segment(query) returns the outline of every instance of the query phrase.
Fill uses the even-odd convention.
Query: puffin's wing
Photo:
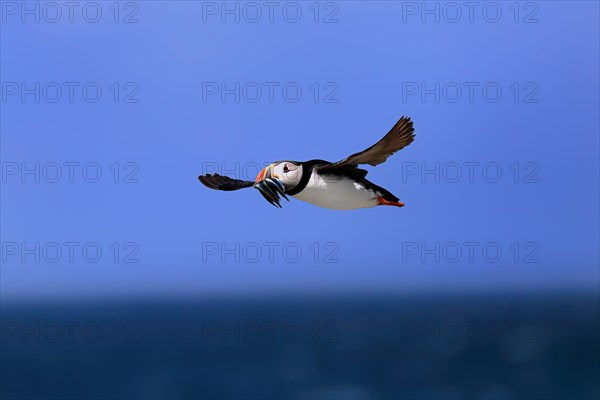
[[[363,151],[354,154],[344,159],[325,167],[326,169],[333,168],[337,168],[348,165],[369,164],[375,166],[386,161],[388,157],[411,143],[415,138],[413,124],[409,117],[402,117],[386,135],[382,139],[372,146]]]
[[[247,181],[234,179],[224,176],[217,174],[206,174],[206,175],[197,176],[201,183],[202,183],[209,188],[217,190],[228,191],[232,191],[250,187],[254,185],[255,181]]]

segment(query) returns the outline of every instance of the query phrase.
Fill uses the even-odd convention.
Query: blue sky
[[[69,10],[40,9],[27,15],[20,2],[3,2],[0,41],[2,191],[0,288],[2,300],[135,296],[230,296],[272,293],[374,293],[567,290],[598,290],[599,196],[599,11],[597,2],[497,3],[501,14],[482,3],[471,14],[440,5],[438,18],[422,9],[422,2],[384,2],[367,6],[366,2],[278,3],[269,22],[269,10],[259,4],[261,15],[239,3],[239,15],[223,13],[221,2],[146,2],[128,3],[99,2],[101,14],[76,8],[69,23]],[[251,180],[258,167],[276,160],[341,159],[376,142],[404,114],[415,123],[416,141],[376,168],[369,167],[369,178],[398,196],[407,206],[400,209],[383,207],[348,212],[326,210],[293,200],[278,211],[252,189],[231,193],[211,191],[197,182],[197,175],[214,170]]]

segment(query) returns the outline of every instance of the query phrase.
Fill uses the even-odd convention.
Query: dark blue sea
[[[0,395],[2,399],[374,399],[598,399],[600,395],[600,357],[599,304],[597,295],[556,294],[523,296],[409,296],[241,299],[237,300],[193,300],[7,304],[1,307]]]

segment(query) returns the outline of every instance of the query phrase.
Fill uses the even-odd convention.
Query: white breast
[[[330,175],[321,176],[313,171],[307,186],[300,192],[292,197],[320,207],[332,209],[345,210],[374,207],[379,204],[377,198],[378,194],[349,178],[340,176]]]

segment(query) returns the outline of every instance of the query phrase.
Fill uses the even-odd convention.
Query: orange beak
[[[273,164],[271,164],[260,171],[255,180],[254,188],[258,189],[265,199],[270,203],[277,207],[281,208],[280,199],[279,195],[289,201],[285,193],[285,187],[277,175],[272,173]]]
[[[270,172],[273,166],[273,164],[270,164],[270,165],[262,169],[257,176],[255,180],[256,183],[260,182],[269,177],[270,177]]]

